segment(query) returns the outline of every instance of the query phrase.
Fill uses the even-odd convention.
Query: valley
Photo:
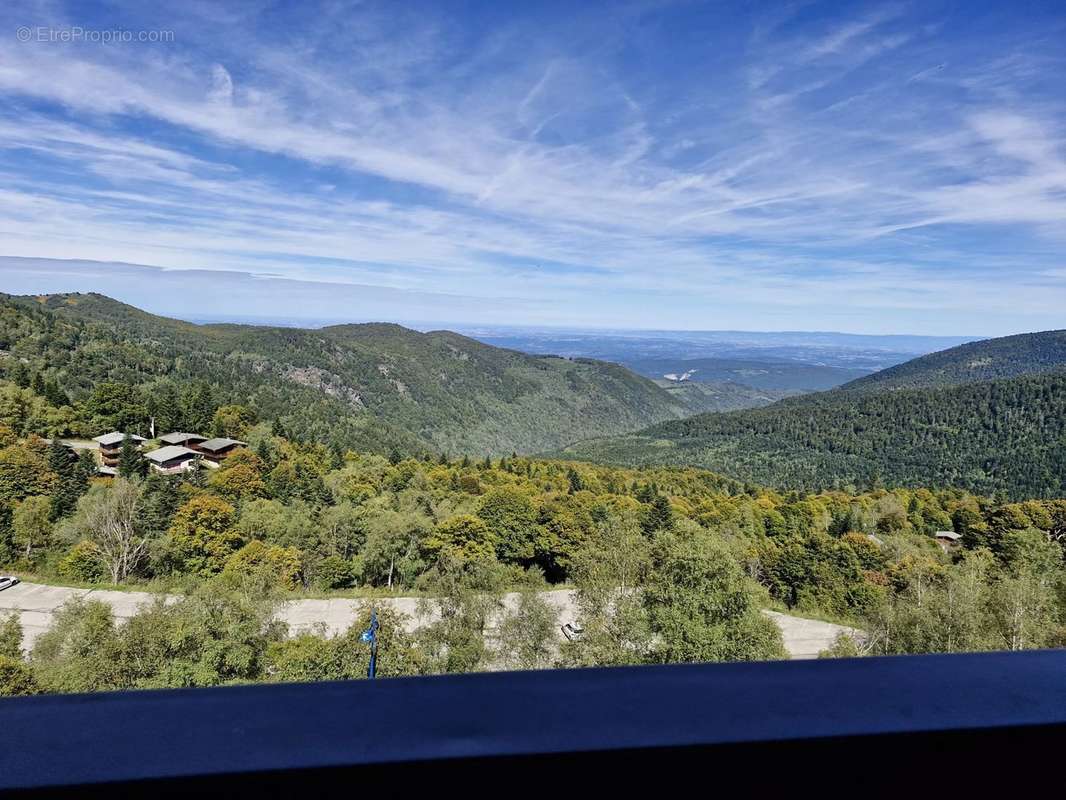
[[[5,296],[0,303],[0,559],[6,569],[88,589],[17,585],[0,597],[0,656],[10,692],[76,691],[358,677],[367,672],[366,652],[356,641],[369,621],[369,606],[344,597],[353,587],[371,595],[390,638],[382,653],[383,676],[483,670],[927,652],[943,649],[940,630],[962,624],[931,611],[964,590],[971,593],[960,648],[1044,647],[1066,640],[1055,599],[1066,520],[1065,375],[1061,332],[986,340],[926,355],[841,383],[862,369],[761,357],[648,358],[635,364],[649,373],[670,368],[675,379],[643,377],[619,364],[571,355],[535,355],[499,348],[447,331],[423,333],[388,324],[341,325],[318,329],[191,323],[155,316],[98,295]],[[1019,633],[1001,609],[1037,597]],[[230,663],[211,659],[217,650],[245,654]],[[139,595],[93,587],[108,583]]]
[[[1055,497],[1066,493],[1066,462],[1063,447],[1066,437],[1066,336],[1056,331],[972,343],[919,358],[826,391],[785,400],[766,408],[721,415],[701,415],[655,426],[634,434],[575,443],[563,451],[568,457],[624,464],[687,464],[717,470],[736,478],[792,489],[813,490],[823,487],[890,485],[947,485],[987,493],[1004,492],[1011,497]]]

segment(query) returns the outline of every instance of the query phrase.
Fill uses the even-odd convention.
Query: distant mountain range
[[[920,357],[851,382],[845,388],[857,391],[874,391],[947,386],[1060,371],[1066,364],[1066,330],[1017,335],[977,341]]]
[[[101,380],[112,380],[140,387],[150,395],[158,383],[205,381],[223,401],[250,404],[266,419],[278,419],[290,430],[311,439],[378,450],[399,446],[405,450],[499,455],[556,448],[576,439],[621,432],[702,411],[743,407],[770,402],[777,397],[744,387],[673,390],[612,363],[590,359],[535,356],[488,345],[449,331],[422,333],[391,324],[339,325],[316,329],[225,324],[199,325],[153,315],[96,293],[30,297],[0,296],[0,351],[23,360],[76,399]]]
[[[797,490],[883,482],[895,485],[949,485],[985,492],[1003,491],[1016,496],[1061,496],[1066,490],[1066,332],[1053,331],[974,342],[913,360],[830,391],[788,399],[763,408],[723,414],[705,414],[653,426],[638,433],[578,442],[566,448],[563,455],[578,459],[627,464],[683,464],[705,467],[741,479]]]
[[[802,364],[855,370],[850,377],[882,369],[922,355],[972,341],[978,337],[897,335],[893,336],[814,332],[678,331],[601,331],[495,327],[481,326],[458,329],[463,333],[486,343],[530,353],[549,353],[574,357],[589,357],[620,363],[638,371],[641,363],[654,364],[654,371],[675,372],[680,362],[697,359],[715,359]]]
[[[686,380],[694,382],[716,382],[727,381],[766,391],[780,392],[784,397],[793,394],[830,389],[869,374],[868,370],[789,361],[718,358],[679,359],[653,358],[627,359],[625,365],[639,374],[659,380],[669,375],[687,375]]]
[[[201,325],[155,316],[95,293],[29,297],[0,296],[0,376],[31,375],[76,405],[104,380],[135,388],[146,408],[135,425],[146,427],[155,399],[203,386],[215,404],[240,403],[302,439],[379,452],[497,455],[556,451],[570,458],[629,464],[681,464],[705,467],[737,479],[796,489],[875,484],[957,486],[985,493],[1002,490],[1022,497],[1066,494],[1066,331],[1055,331],[974,342],[919,357],[822,392],[791,396],[843,382],[865,368],[847,367],[848,352],[831,350],[828,364],[776,358],[633,356],[629,360],[644,376],[617,364],[584,357],[533,355],[486,344],[450,331],[419,332],[391,324],[334,325],[319,329],[221,324]],[[666,373],[690,374],[685,381],[664,379]],[[69,418],[56,407],[55,425]]]

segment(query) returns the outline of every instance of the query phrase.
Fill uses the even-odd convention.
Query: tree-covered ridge
[[[691,371],[689,382],[732,382],[787,396],[806,392],[827,390],[870,374],[867,370],[793,361],[779,361],[721,357],[669,358],[660,356],[627,359],[622,363],[640,374],[659,379],[665,373],[683,374]]]
[[[783,401],[768,407],[724,414],[707,414],[660,424],[636,434],[580,442],[567,448],[564,454],[572,458],[632,465],[688,464],[710,468],[738,479],[788,489],[812,490],[831,487],[866,486],[880,482],[892,486],[952,486],[982,493],[1004,492],[1013,497],[1054,497],[1066,494],[1066,372],[955,386],[862,394],[837,390]]]
[[[366,666],[355,639],[362,623],[337,638],[307,632],[290,639],[272,616],[271,606],[295,590],[360,588],[389,593],[419,591],[435,599],[437,614],[412,635],[398,618],[386,619],[389,640],[382,650],[384,675],[457,672],[506,666],[522,668],[781,657],[780,634],[758,610],[768,604],[860,623],[869,638],[839,643],[839,654],[1054,646],[1064,642],[1066,501],[1007,503],[955,489],[907,489],[783,494],[698,469],[671,467],[635,469],[528,458],[389,457],[290,439],[279,421],[258,422],[248,406],[212,404],[210,392],[192,385],[173,408],[185,420],[205,417],[207,429],[248,442],[217,467],[171,476],[149,473],[127,438],[114,480],[97,479],[94,456],[37,437],[71,408],[52,403],[59,389],[36,373],[27,388],[4,386],[0,399],[0,566],[64,581],[152,585],[186,594],[179,604],[158,603],[120,627],[102,604],[73,604],[27,655],[21,652],[17,622],[0,620],[0,693],[217,685],[234,681],[356,678]],[[140,397],[125,384],[103,381],[92,388],[86,408],[95,420],[116,423],[139,415]],[[580,636],[559,646],[553,611],[535,591],[563,581],[576,587]],[[962,551],[943,552],[933,537],[946,529],[962,536]],[[513,610],[503,613],[500,593],[517,587],[527,592]]]
[[[783,398],[799,394],[795,391],[754,388],[748,385],[725,380],[717,381],[680,381],[656,380],[655,382],[679,402],[692,409],[695,414],[698,410],[706,412],[724,412],[765,406]]]
[[[308,632],[289,639],[270,608],[296,589],[364,587],[381,592],[420,591],[435,599],[438,613],[412,634],[394,614],[383,617],[382,675],[458,672],[505,666],[518,668],[774,658],[783,655],[778,631],[758,610],[769,605],[856,622],[868,635],[860,641],[842,640],[834,652],[929,652],[1058,646],[1066,642],[1063,544],[1066,540],[1066,500],[1007,503],[957,490],[910,489],[782,494],[692,468],[632,469],[516,457],[497,460],[391,458],[293,442],[258,423],[241,431],[249,445],[217,468],[173,476],[128,474],[109,482],[93,478],[92,458],[75,457],[60,443],[0,430],[0,566],[70,581],[145,584],[182,590],[185,600],[151,606],[121,626],[101,603],[73,603],[26,656],[16,621],[0,619],[0,694],[215,685],[242,681],[357,678],[366,673],[366,650],[356,642],[365,618],[337,638]],[[576,587],[579,637],[559,645],[554,611],[534,591],[564,581]],[[500,593],[517,587],[526,591],[516,607],[504,613]],[[946,529],[962,536],[958,548],[943,550],[933,537]]]
[[[1066,329],[1017,335],[972,342],[916,358],[851,382],[840,388],[850,391],[876,391],[945,386],[1061,371],[1066,365]]]
[[[54,388],[53,406],[71,405],[65,424],[54,428],[55,434],[98,434],[80,408],[95,386],[102,382],[122,383],[139,393],[146,414],[128,423],[132,430],[145,433],[155,405],[171,403],[195,385],[209,392],[217,404],[238,403],[252,407],[260,418],[277,420],[291,433],[306,439],[387,452],[394,444],[407,451],[499,453],[546,450],[586,436],[613,433],[716,406],[716,400],[699,395],[677,397],[625,368],[603,362],[532,356],[492,347],[446,331],[423,334],[390,324],[344,325],[315,330],[234,325],[198,325],[157,317],[97,294],[35,297],[0,297],[0,368],[6,378],[24,385],[31,376]]]

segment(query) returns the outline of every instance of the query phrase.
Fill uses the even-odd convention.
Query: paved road
[[[151,593],[84,589],[26,583],[21,583],[0,593],[0,614],[13,610],[19,613],[24,633],[23,647],[31,648],[35,638],[50,627],[53,613],[71,598],[82,597],[101,601],[110,605],[116,618],[121,621],[133,616],[141,606],[152,601],[154,597]],[[279,609],[278,618],[288,623],[292,632],[320,629],[330,634],[341,633],[350,626],[361,600],[338,598],[334,599],[305,599],[285,602]],[[764,611],[781,628],[786,649],[793,659],[815,658],[819,652],[832,644],[839,632],[852,630],[839,625],[768,611]],[[412,631],[433,618],[432,609],[427,616],[419,616],[418,598],[398,597],[374,600],[377,605],[387,605],[407,615],[407,628]],[[572,592],[567,589],[543,592],[543,597],[558,609],[560,623],[576,620],[577,614]],[[511,594],[504,597],[505,605],[512,608],[520,595]]]

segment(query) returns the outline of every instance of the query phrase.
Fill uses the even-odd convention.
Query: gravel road
[[[123,620],[137,614],[138,608],[154,599],[151,593],[84,589],[28,583],[24,582],[0,592],[0,614],[13,610],[19,613],[24,633],[23,647],[29,650],[36,638],[50,626],[54,612],[72,597],[84,597],[110,604],[116,619]],[[361,600],[338,598],[334,599],[307,599],[288,601],[279,608],[278,617],[287,623],[292,633],[319,628],[331,634],[343,632],[351,623]],[[829,647],[840,632],[854,629],[817,620],[803,618],[772,611],[764,611],[781,629],[786,649],[792,659],[816,658],[819,651]],[[432,617],[418,617],[418,599],[409,596],[374,600],[378,606],[387,605],[407,615],[407,628],[412,631]],[[571,590],[552,590],[542,594],[558,610],[560,624],[576,620],[577,614]],[[505,595],[504,603],[512,608],[519,595]]]

